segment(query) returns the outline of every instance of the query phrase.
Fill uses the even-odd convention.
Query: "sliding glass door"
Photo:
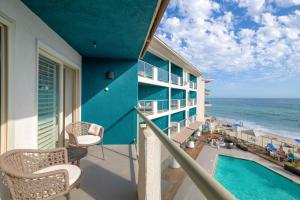
[[[40,55],[39,56],[38,84],[38,149],[49,149],[57,147],[58,136],[59,128],[58,130],[59,114],[59,100],[60,102],[59,93],[59,64],[52,60],[44,56]]]

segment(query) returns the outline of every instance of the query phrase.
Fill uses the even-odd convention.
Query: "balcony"
[[[206,101],[205,102],[205,106],[208,107],[212,106],[212,104],[210,102]]]
[[[161,114],[168,111],[169,109],[169,100],[167,99],[163,100],[139,100],[138,103],[138,107],[141,112],[148,116],[151,115],[155,116],[156,115]]]
[[[207,89],[205,89],[205,95],[209,95],[211,92],[211,90]]]
[[[195,99],[189,99],[189,106],[196,106],[197,102],[197,100]]]
[[[175,85],[182,86],[183,86],[183,81],[182,77],[179,76],[172,73],[171,74],[171,83]]]
[[[197,83],[192,81],[189,81],[189,85],[190,89],[195,89],[196,91],[197,87]]]
[[[148,83],[150,83],[154,84],[156,81],[165,83],[169,83],[169,73],[168,71],[157,67],[141,60],[139,60],[138,65],[138,73],[139,77],[146,78],[147,81],[153,81]],[[161,84],[160,82],[159,86]]]

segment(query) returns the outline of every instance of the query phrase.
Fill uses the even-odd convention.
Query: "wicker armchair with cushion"
[[[91,124],[86,122],[76,122],[69,124],[66,128],[66,132],[68,133],[69,137],[69,144],[70,146],[83,147],[87,147],[99,144],[101,144],[102,150],[103,160],[104,158],[103,140],[104,134],[104,128],[101,126],[95,124]]]
[[[0,158],[0,168],[4,175],[6,182],[11,194],[11,198],[14,200],[21,200],[25,199],[29,200],[38,199],[53,199],[59,196],[65,195],[67,199],[70,199],[70,190],[79,185],[81,170],[77,166],[68,164],[67,151],[65,148],[56,148],[58,149],[46,150],[36,150],[22,149],[14,150],[4,153]]]

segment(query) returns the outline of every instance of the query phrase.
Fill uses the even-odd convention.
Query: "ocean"
[[[206,114],[209,116],[214,116],[219,119],[227,121],[232,123],[236,123],[243,122],[245,127],[253,129],[258,132],[266,133],[270,133],[286,137],[293,138],[300,138],[300,99],[270,98],[208,98],[207,100],[213,105],[210,107],[206,107]]]

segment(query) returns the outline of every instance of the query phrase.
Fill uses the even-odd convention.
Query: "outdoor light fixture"
[[[108,71],[107,73],[106,71],[105,77],[106,75],[106,79],[113,80],[114,78],[114,72],[110,71]]]
[[[93,41],[93,47],[96,48],[97,46],[97,45],[96,41]]]

